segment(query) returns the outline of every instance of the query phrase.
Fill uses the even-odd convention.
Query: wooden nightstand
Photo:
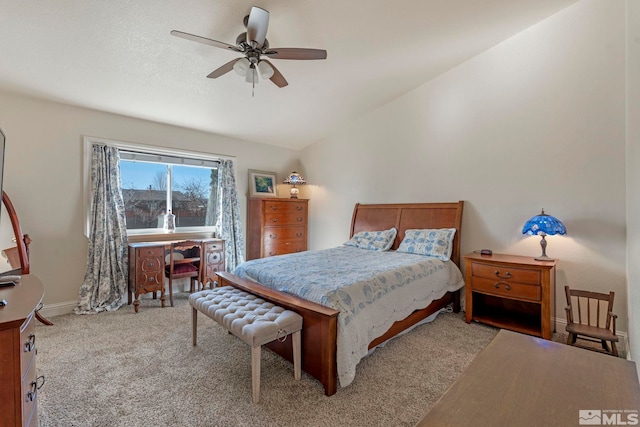
[[[466,322],[469,323],[473,320],[502,328],[550,339],[555,327],[555,261],[537,261],[532,258],[512,255],[495,254],[487,256],[475,252],[464,256],[465,261],[466,305]]]

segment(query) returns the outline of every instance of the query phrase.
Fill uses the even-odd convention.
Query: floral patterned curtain
[[[75,314],[85,314],[116,310],[123,304],[127,291],[127,239],[124,203],[121,190],[119,162],[119,153],[117,148],[103,145],[93,145],[92,150],[91,177],[91,228],[86,273],[79,292],[79,301],[75,310]]]
[[[238,264],[244,261],[244,242],[241,225],[238,196],[234,168],[234,164],[232,160],[221,160],[218,171],[219,201],[220,208],[218,210],[218,223],[219,237],[225,240],[225,254],[226,270],[232,272]]]

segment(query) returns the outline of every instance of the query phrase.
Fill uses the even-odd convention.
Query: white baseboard
[[[76,300],[58,303],[46,304],[39,312],[43,317],[47,318],[60,315],[71,314],[77,306],[78,301]],[[152,294],[150,293],[139,295],[139,300],[148,299],[146,298],[152,299]],[[178,288],[173,292],[177,292],[179,289],[184,292],[188,289],[188,285],[185,285],[182,289]],[[127,305],[127,296],[124,296],[124,304]],[[168,299],[168,293],[167,296]]]
[[[39,312],[43,317],[47,318],[60,315],[68,314],[72,313],[77,305],[77,300],[59,303],[51,304],[46,304]]]

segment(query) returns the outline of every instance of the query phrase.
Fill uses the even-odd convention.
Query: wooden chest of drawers
[[[0,427],[11,426],[37,426],[37,396],[39,388],[44,384],[44,376],[36,377],[36,357],[35,312],[42,300],[44,289],[42,282],[36,277],[32,275],[24,275],[19,283],[15,286],[0,289],[0,299],[7,300],[7,305],[0,310]]]
[[[247,260],[308,250],[307,249],[308,203],[307,199],[259,198],[249,198],[247,210]]]
[[[495,254],[488,256],[473,253],[464,256],[465,261],[466,301],[466,320],[468,324],[473,320],[499,327],[550,339],[555,326],[555,261],[537,261],[532,258],[519,256]]]

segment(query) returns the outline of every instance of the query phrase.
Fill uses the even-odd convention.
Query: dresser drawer
[[[265,257],[305,251],[306,249],[306,242],[280,242],[282,243],[271,245],[264,245],[264,255]]]
[[[36,363],[35,359],[32,359],[30,364],[26,366],[27,370],[25,377],[22,380],[21,387],[22,409],[22,419],[24,424],[27,425],[28,420],[30,419],[36,407],[38,388],[42,383],[38,384],[38,380],[36,377]]]
[[[517,283],[479,277],[474,276],[471,280],[471,287],[474,292],[480,292],[498,296],[524,300],[539,301],[541,300],[541,286],[529,285]]]
[[[292,226],[287,228],[277,227],[265,227],[264,234],[264,244],[267,245],[277,244],[279,242],[285,241],[306,240],[306,230],[304,226]]]
[[[307,204],[306,202],[291,202],[267,201],[265,203],[264,212],[265,214],[276,213],[292,214],[299,213],[305,213]]]
[[[306,214],[303,212],[298,213],[294,212],[288,213],[265,213],[265,226],[274,225],[296,225],[294,224],[304,225],[306,221]]]
[[[530,269],[514,267],[508,267],[478,263],[472,263],[472,274],[474,278],[477,277],[508,282],[510,283],[517,282],[522,284],[537,285],[541,284],[541,273],[539,269]]]
[[[32,312],[22,325],[20,335],[20,353],[21,373],[23,379],[27,369],[29,367],[36,352],[35,325],[33,312]]]

